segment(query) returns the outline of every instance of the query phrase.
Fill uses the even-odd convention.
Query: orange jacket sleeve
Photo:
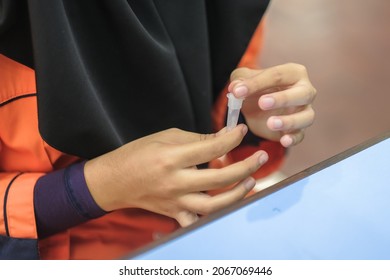
[[[41,138],[38,131],[38,124],[36,98],[35,77],[33,70],[0,54],[0,258],[38,258],[37,232],[34,209],[34,188],[37,180],[46,173],[53,170],[53,164],[62,155],[48,146]]]
[[[36,162],[28,160],[30,151],[24,147],[37,144],[33,142],[29,133],[32,128],[29,120],[20,119],[15,115],[18,110],[30,110],[31,99],[35,97],[35,87],[34,74],[32,70],[5,57],[6,56],[0,55],[0,143],[0,233],[1,239],[0,254],[0,258],[37,258],[37,234],[34,211],[33,198],[34,187],[36,180],[44,174],[42,172],[24,173],[22,171],[33,170],[40,171]],[[20,150],[25,157],[22,158],[18,156]],[[25,143],[30,143],[26,146]]]

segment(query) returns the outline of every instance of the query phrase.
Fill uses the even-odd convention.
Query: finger
[[[204,163],[220,157],[239,145],[248,130],[246,125],[241,124],[236,127],[232,130],[228,132],[224,132],[220,134],[212,134],[208,135],[204,134],[198,134],[198,137],[196,141],[190,142],[182,145],[177,149],[171,149],[170,154],[173,158],[179,158],[179,163],[183,168],[188,167]]]
[[[282,145],[283,146],[287,148],[298,144],[303,141],[304,137],[304,130],[300,130],[294,133],[286,134],[285,135],[281,137],[280,142]]]
[[[259,105],[262,110],[266,110],[282,108],[296,106],[300,106],[310,104],[313,102],[316,96],[316,91],[311,85],[306,83],[301,85],[295,86],[288,89],[261,96],[259,100]]]
[[[182,170],[179,176],[183,176],[182,180],[187,180],[186,189],[187,192],[197,192],[217,189],[231,185],[246,178],[251,175],[267,162],[268,156],[266,152],[262,151],[259,151],[242,161],[230,165],[219,169],[188,170]]]
[[[304,110],[289,115],[281,116],[274,116],[270,117],[267,121],[267,125],[270,130],[275,131],[283,131],[287,132],[302,129],[310,126],[314,121],[315,115],[314,111],[309,104]]]
[[[202,215],[206,215],[221,209],[229,205],[242,199],[247,195],[250,190],[252,190],[256,183],[255,179],[249,177],[242,181],[233,188],[227,191],[220,194],[214,196],[210,196],[206,194],[202,193],[191,193],[180,198],[180,202],[183,207],[187,209],[191,212],[194,212]]]
[[[248,68],[246,67],[241,67],[239,68],[235,68],[237,69],[233,70],[230,76],[230,80],[233,84],[236,80],[242,80],[246,78],[250,78],[255,76],[264,70]]]
[[[202,134],[186,131],[176,128],[172,128],[165,130],[149,136],[147,137],[152,137],[153,141],[156,137],[159,141],[170,142],[176,144],[183,144],[187,143],[196,142],[200,140],[201,139],[206,139],[215,137],[223,134],[226,132],[226,128],[221,129],[221,130],[216,133],[210,134]]]
[[[253,77],[260,73],[263,70],[247,68],[246,67],[243,67],[235,69],[232,73],[231,72],[230,79],[231,83],[229,84],[228,89],[229,92],[232,92],[236,84],[240,83],[245,79]]]
[[[257,75],[247,78],[243,78],[240,83],[236,83],[231,91],[236,97],[241,98],[276,87],[283,87],[290,86],[296,83],[300,80],[307,77],[307,72],[305,67],[298,64],[291,63],[264,69],[266,70],[260,71]]]
[[[180,226],[185,227],[190,225],[199,220],[199,216],[195,213],[187,210],[183,210],[178,213],[177,214],[175,218],[180,225]]]

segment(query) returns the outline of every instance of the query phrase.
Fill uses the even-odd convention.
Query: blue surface
[[[309,259],[365,259],[390,259],[390,138],[356,154],[257,201],[251,203],[240,209],[157,247],[136,257],[136,259],[199,259],[203,260],[212,259],[247,259],[270,259],[274,260]]]

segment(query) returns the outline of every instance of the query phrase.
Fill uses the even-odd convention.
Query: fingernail
[[[248,190],[254,189],[252,188],[256,185],[256,181],[251,177],[249,177],[244,183],[244,187]]]
[[[274,118],[272,122],[274,130],[275,129],[279,129],[283,127],[283,123],[281,119],[275,118]]]
[[[293,143],[293,141],[292,137],[288,135],[284,135],[280,140],[281,144],[285,147],[287,148],[288,147],[292,145]]]
[[[275,99],[271,97],[263,97],[262,99],[261,97],[260,104],[262,109],[268,109],[272,108],[275,104]]]
[[[243,85],[239,85],[235,87],[233,91],[234,95],[239,98],[244,97],[248,94],[248,90],[247,86]]]
[[[228,87],[228,92],[232,92],[235,85],[239,83],[240,82],[242,81],[239,80],[235,80],[231,82]]]
[[[268,155],[266,153],[262,153],[259,157],[258,160],[260,165],[262,165],[268,161]]]

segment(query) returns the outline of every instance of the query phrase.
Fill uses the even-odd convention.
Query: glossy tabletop
[[[264,191],[260,192],[238,204],[222,211],[151,245],[126,258],[143,259],[182,259],[186,260],[197,259],[201,260],[216,259],[220,260],[229,259],[267,259],[271,260],[312,259],[365,259],[390,259],[390,134],[388,133],[345,152],[289,178]]]

